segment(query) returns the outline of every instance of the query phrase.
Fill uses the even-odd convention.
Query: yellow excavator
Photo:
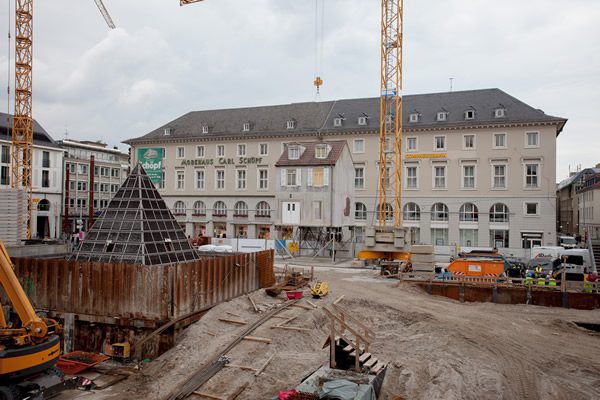
[[[18,318],[6,318],[2,304],[0,304],[0,400],[43,399],[46,394],[64,383],[64,375],[55,367],[60,353],[60,333],[62,328],[56,321],[38,316],[16,276],[13,265],[4,244],[0,241],[0,283]]]

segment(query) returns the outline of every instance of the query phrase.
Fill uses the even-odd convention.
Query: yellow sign
[[[446,158],[447,154],[445,153],[423,153],[419,154],[406,154],[405,158],[409,159],[424,158]]]
[[[39,201],[42,199],[37,198],[32,198],[32,202],[35,203],[41,202]]]

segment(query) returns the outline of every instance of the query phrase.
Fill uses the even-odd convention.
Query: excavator
[[[60,354],[60,334],[63,328],[54,320],[38,316],[16,276],[13,265],[4,244],[0,241],[0,283],[14,310],[16,318],[5,318],[5,309],[0,303],[0,400],[43,399],[51,392],[64,385],[64,374],[55,367]]]

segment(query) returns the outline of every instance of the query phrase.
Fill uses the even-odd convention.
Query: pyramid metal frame
[[[141,165],[137,164],[108,205],[105,211],[95,222],[71,258],[72,260],[149,265],[164,265],[194,261],[200,259],[199,255],[187,239],[184,232]]]

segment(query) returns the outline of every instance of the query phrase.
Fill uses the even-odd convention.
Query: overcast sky
[[[69,138],[99,140],[125,148],[121,141],[144,134],[189,111],[310,101],[317,100],[312,82],[315,71],[315,0],[209,0],[180,8],[177,0],[103,0],[118,28],[109,31],[93,0],[35,0],[34,21],[33,114],[55,139]],[[453,78],[454,91],[496,87],[549,114],[570,119],[557,144],[557,181],[562,179],[580,163],[584,168],[600,162],[600,30],[600,0],[504,0],[405,0],[404,53],[404,94],[412,94],[449,91],[449,77]],[[325,0],[322,68],[320,74],[325,82],[319,100],[379,96],[379,0]],[[4,89],[8,83],[8,14],[11,6],[11,29],[14,24],[14,0],[6,0],[0,11],[0,75]],[[0,110],[7,111],[6,89],[2,90]],[[10,65],[13,76],[14,48],[11,43]]]

